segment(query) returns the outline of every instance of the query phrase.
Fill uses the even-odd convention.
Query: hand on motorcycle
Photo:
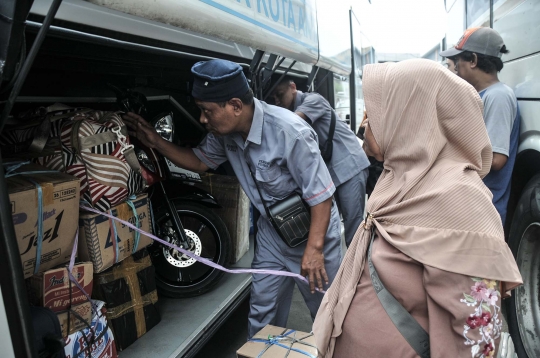
[[[323,278],[326,285],[328,285],[329,281],[325,268],[324,261],[324,256],[322,248],[318,248],[313,246],[308,243],[304,252],[301,264],[301,276],[308,276],[311,293],[315,293],[315,280],[316,278],[316,283],[319,290],[323,291]]]
[[[150,148],[157,148],[160,142],[164,140],[150,124],[143,118],[141,116],[131,112],[126,113],[122,117],[129,129],[128,131],[129,135],[136,138],[140,141],[146,146]]]

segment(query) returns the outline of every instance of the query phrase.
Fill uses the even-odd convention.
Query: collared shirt
[[[337,187],[359,173],[371,164],[352,130],[343,121],[342,122],[336,112],[336,124],[333,141],[333,154],[331,160],[327,164],[334,183]],[[302,112],[311,120],[311,125],[317,134],[321,144],[327,142],[331,120],[331,111],[333,111],[328,101],[318,93],[305,93],[297,91],[294,109],[295,112]]]
[[[209,167],[215,169],[221,164],[228,160],[232,166],[246,194],[262,215],[266,215],[261,199],[250,173],[252,170],[267,206],[285,198],[295,191],[311,206],[315,206],[333,196],[335,187],[319,151],[316,133],[300,117],[285,109],[267,104],[255,99],[255,111],[250,131],[246,140],[238,133],[220,136],[209,133],[194,151],[195,155]]]

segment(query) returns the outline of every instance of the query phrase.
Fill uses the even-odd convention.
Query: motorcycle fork
[[[179,246],[185,249],[189,248],[188,241],[185,231],[177,212],[173,202],[169,199],[164,187],[163,182],[160,181],[159,184],[163,195],[163,199],[165,200],[168,211],[168,215],[166,215],[171,217],[173,228],[177,233],[179,237]]]

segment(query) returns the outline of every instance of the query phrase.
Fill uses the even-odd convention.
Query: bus
[[[190,95],[191,67],[198,61],[219,58],[237,62],[243,67],[258,99],[270,98],[271,86],[285,75],[294,77],[299,89],[316,91],[328,99],[338,112],[341,119],[347,121],[355,132],[360,125],[363,111],[362,82],[362,66],[376,61],[375,50],[361,29],[356,15],[349,7],[318,0],[87,0],[2,0],[0,18],[15,20],[0,22],[0,95],[13,99],[13,108],[26,109],[44,103],[81,104],[98,108],[111,108],[116,99],[106,83],[137,90],[150,98],[172,98],[185,112],[187,129],[200,114]],[[197,298],[173,299],[160,297],[159,305],[163,321],[122,352],[127,357],[193,357],[250,292],[250,275],[225,275],[212,290]],[[0,241],[0,263],[0,346],[13,348],[3,350],[3,357],[33,357],[33,346],[29,315],[19,254],[14,235],[5,180],[2,175],[0,179],[0,226],[3,230]],[[250,251],[236,263],[237,268],[250,266],[253,253],[252,242]]]
[[[491,27],[499,32],[510,52],[502,57],[504,67],[499,75],[500,80],[512,88],[518,100],[521,117],[521,130],[517,158],[514,167],[507,219],[504,225],[508,243],[515,257],[524,281],[523,285],[512,292],[512,297],[506,300],[506,312],[509,329],[519,357],[540,357],[540,176],[540,29],[538,20],[540,16],[540,1],[534,0],[446,0],[445,5],[448,16],[446,44],[456,44],[466,28],[482,26]]]

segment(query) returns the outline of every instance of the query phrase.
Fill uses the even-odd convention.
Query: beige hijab
[[[369,125],[384,157],[384,170],[368,202],[367,209],[371,216],[358,229],[335,279],[323,300],[313,326],[320,357],[332,357],[336,337],[340,336],[342,325],[356,290],[364,265],[371,226],[375,225],[381,236],[400,251],[421,263],[454,273],[502,281],[506,284],[505,290],[512,289],[523,282],[512,254],[505,241],[500,217],[492,203],[492,195],[481,179],[489,172],[492,159],[492,150],[482,115],[483,107],[481,99],[473,87],[434,61],[416,59],[393,64],[366,65],[364,72],[363,87]]]

